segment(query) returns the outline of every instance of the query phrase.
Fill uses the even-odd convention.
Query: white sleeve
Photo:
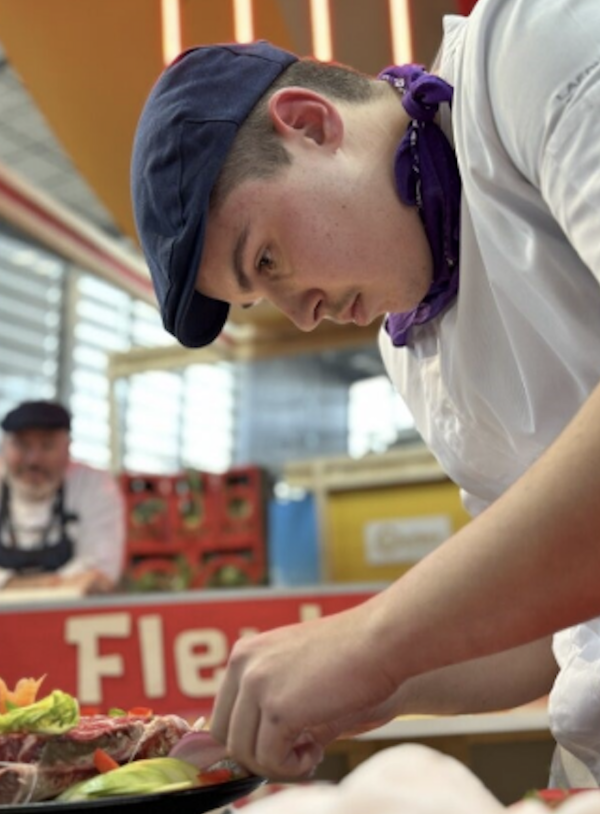
[[[76,540],[76,549],[73,559],[58,572],[64,575],[74,575],[93,568],[99,569],[114,582],[117,582],[123,570],[125,541],[124,500],[120,489],[114,478],[107,473],[82,468],[75,470],[75,474],[67,479],[65,502],[68,511],[72,511],[78,516]]]
[[[600,283],[600,241],[598,237],[600,220],[600,60],[594,86],[569,106],[549,142],[544,156],[541,183],[541,192],[552,213],[581,259]]]
[[[551,13],[545,0],[521,0],[504,5],[492,33],[488,58],[490,88],[499,134],[516,166],[539,191],[550,212],[583,262],[600,282],[600,241],[598,235],[600,203],[600,52],[598,45],[600,30],[600,4],[595,0],[554,0]]]

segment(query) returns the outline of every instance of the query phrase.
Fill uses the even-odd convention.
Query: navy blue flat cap
[[[229,310],[227,303],[204,296],[194,289],[202,253],[211,191],[239,128],[262,95],[285,68],[299,58],[264,41],[246,45],[236,44],[200,47],[184,52],[162,74],[149,95],[139,121],[134,141],[131,172],[132,200],[137,229],[156,292],[164,327],[186,347],[199,347],[211,343],[223,329]]]
[[[31,429],[70,430],[71,421],[70,414],[60,403],[49,401],[29,401],[21,404],[6,414],[1,424],[3,431],[12,433]]]

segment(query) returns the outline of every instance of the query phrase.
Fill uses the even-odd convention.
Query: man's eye
[[[264,252],[260,258],[258,263],[258,267],[259,271],[272,271],[274,268],[274,261],[272,257],[269,252]]]

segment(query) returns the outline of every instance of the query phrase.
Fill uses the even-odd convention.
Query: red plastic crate
[[[172,477],[172,495],[170,503],[170,533],[174,542],[193,545],[206,537],[214,535],[217,526],[218,510],[216,499],[216,493],[220,482],[218,476],[193,470]]]
[[[174,591],[187,589],[192,585],[194,574],[193,565],[183,556],[157,557],[148,557],[138,556],[131,559],[125,574],[125,578],[132,590],[147,590],[151,591],[164,590]]]
[[[128,547],[136,549],[143,548],[148,545],[152,548],[168,544],[170,536],[170,505],[172,490],[171,477],[146,474],[122,474],[120,479],[126,507],[126,527]]]
[[[234,553],[216,553],[204,555],[196,564],[192,587],[196,588],[219,587],[238,587],[262,585],[268,583],[268,577],[265,561],[253,559],[251,551],[238,550]]]
[[[128,509],[128,537],[127,558],[130,571],[137,579],[142,571],[150,573],[151,565],[137,566],[139,558],[157,563],[164,557],[184,556],[190,564],[194,574],[194,587],[232,582],[231,575],[237,572],[240,584],[264,584],[267,580],[266,524],[266,473],[260,467],[236,467],[219,476],[190,469],[173,476],[163,476],[139,473],[123,475],[121,479]],[[165,564],[165,574],[171,570],[171,565]]]
[[[223,474],[217,499],[218,509],[218,528],[219,536],[236,535],[243,533],[250,534],[254,536],[265,536],[265,519],[266,511],[265,506],[267,497],[266,474],[261,468],[252,466],[234,468]]]

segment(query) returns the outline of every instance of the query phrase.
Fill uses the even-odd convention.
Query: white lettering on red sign
[[[219,665],[223,665],[227,662],[228,651],[227,640],[224,634],[216,629],[198,629],[184,632],[175,637],[174,647],[175,661],[178,686],[182,693],[191,697],[215,696],[225,668],[216,669]],[[212,669],[212,675],[202,675],[201,669]],[[199,653],[196,648],[202,648]]]
[[[148,615],[140,617],[138,624],[140,657],[142,670],[142,679],[145,693],[148,698],[164,698],[166,694],[166,683],[163,626],[162,618],[158,615]]]
[[[322,615],[322,611],[321,607],[317,604],[313,603],[308,603],[300,605],[299,614],[300,621],[303,622],[312,620],[320,618]]]
[[[120,677],[124,675],[124,666],[123,659],[119,654],[100,655],[99,642],[102,637],[117,638],[127,638],[131,632],[131,618],[129,613],[116,613],[68,618],[66,623],[65,640],[78,648],[77,669],[77,696],[82,704],[99,704],[102,700],[102,679],[106,677]]]
[[[104,678],[122,678],[126,672],[125,657],[119,653],[101,654],[100,645],[103,639],[129,639],[137,634],[144,695],[149,699],[166,697],[168,693],[165,649],[171,646],[174,659],[177,688],[182,694],[192,699],[214,697],[222,679],[229,653],[228,640],[224,632],[216,628],[192,629],[180,632],[171,642],[165,640],[163,620],[160,614],[148,614],[139,617],[135,629],[129,612],[115,612],[102,614],[68,617],[65,626],[65,641],[77,647],[77,696],[82,704],[101,705],[103,701],[102,683]],[[299,621],[306,621],[323,616],[320,604],[307,602],[298,606]],[[255,635],[260,631],[253,627],[240,627],[238,637]]]

